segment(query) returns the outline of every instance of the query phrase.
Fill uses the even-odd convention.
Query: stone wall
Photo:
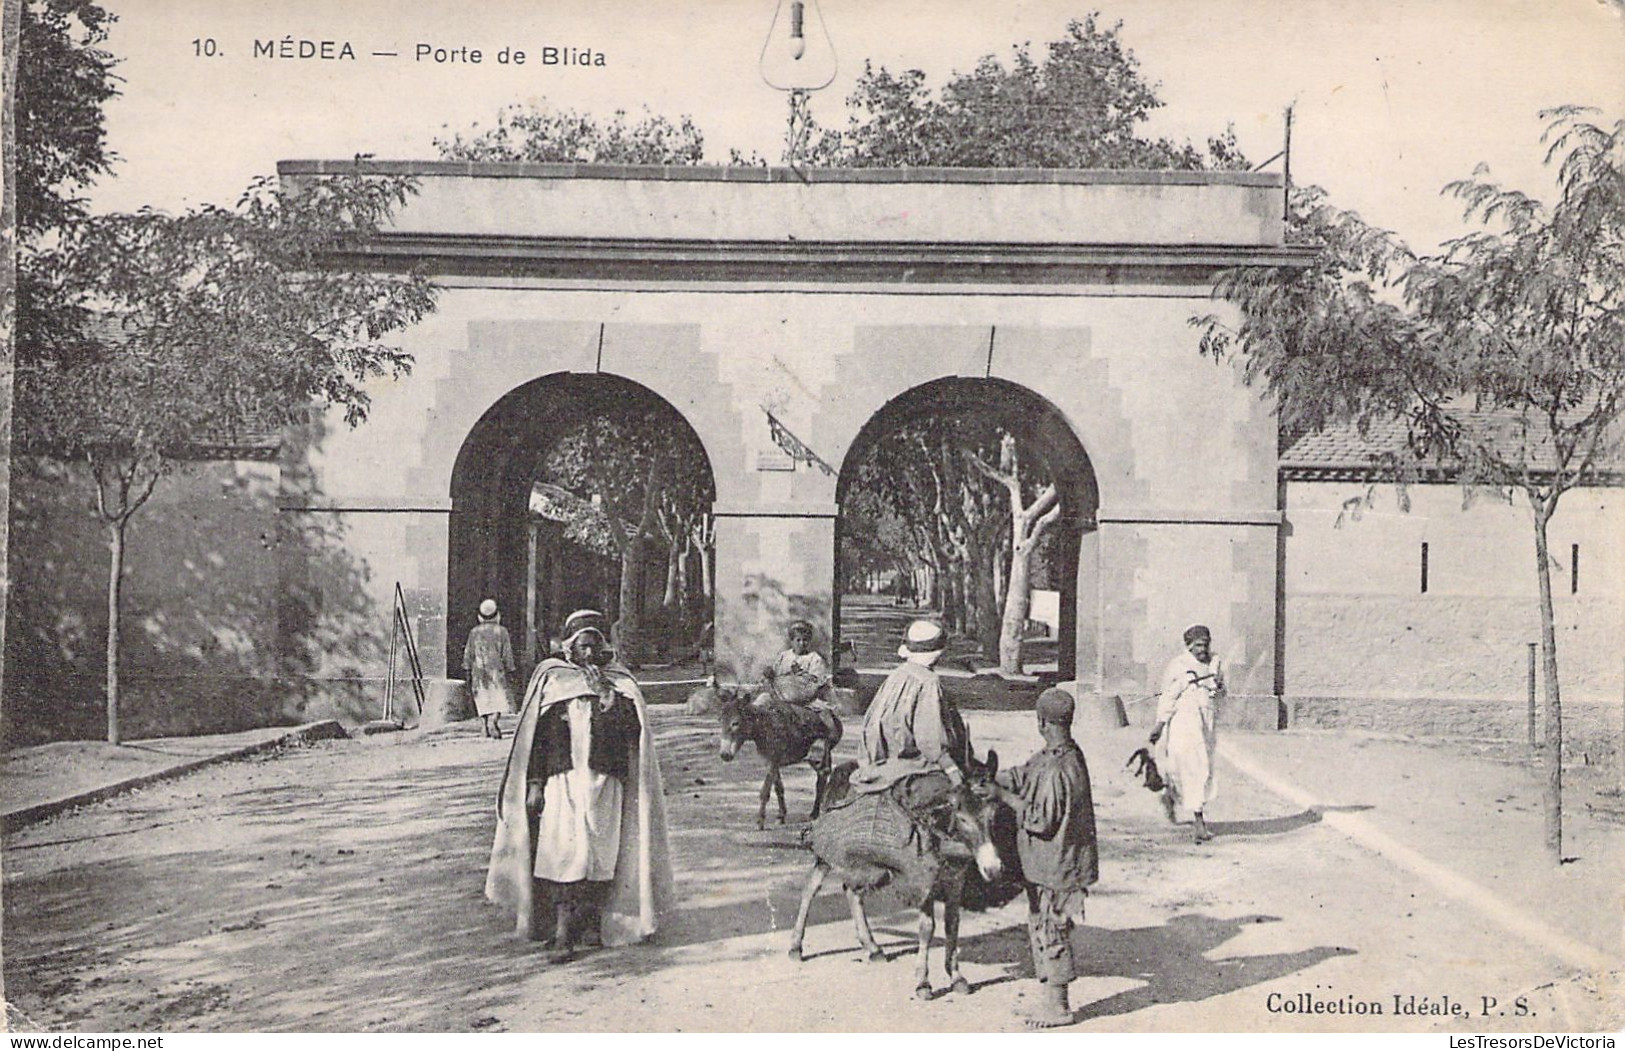
[[[133,518],[128,531],[122,609],[121,732],[127,738],[225,731],[299,720],[300,714],[276,686],[279,596],[276,567],[278,468],[258,461],[196,464],[161,480],[148,503]],[[109,558],[107,535],[94,510],[94,488],[86,467],[19,456],[12,467],[10,574],[3,735],[8,746],[65,738],[95,738],[105,735],[105,649]]]
[[[1286,486],[1290,534],[1286,543],[1284,633],[1286,694],[1295,697],[1358,697],[1520,701],[1526,694],[1528,644],[1540,640],[1533,534],[1527,509],[1481,493],[1467,503],[1459,486],[1410,486],[1407,512],[1391,486],[1368,492],[1360,483],[1292,482]],[[1549,529],[1560,679],[1565,700],[1613,703],[1625,692],[1625,661],[1619,646],[1625,635],[1625,574],[1619,537],[1625,536],[1625,493],[1617,489],[1584,489],[1565,494]],[[1422,592],[1422,544],[1428,550],[1427,591]],[[1575,545],[1579,550],[1579,579],[1573,577]]]

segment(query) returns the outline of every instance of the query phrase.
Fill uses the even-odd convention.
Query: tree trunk
[[[1001,598],[1007,594],[1005,575],[1004,552],[1002,543],[995,541],[989,548],[986,555],[991,573],[991,587],[995,604]]]
[[[1017,547],[1012,555],[999,640],[999,659],[1001,672],[1008,674],[1020,674],[1022,669],[1022,645],[1025,626],[1030,610],[1030,577],[1029,566],[1033,545],[1029,543]]]
[[[14,237],[16,222],[16,150],[15,95],[22,0],[3,0],[3,14],[0,19],[0,61],[4,61],[0,77],[0,106],[4,106],[0,122],[0,188],[4,188],[0,206],[0,655],[4,654],[9,582],[8,562],[12,416],[16,309],[16,255]],[[3,663],[0,659],[0,685],[3,685]]]
[[[669,610],[677,606],[679,601],[680,565],[683,555],[676,540],[674,539],[669,543],[662,606]]]
[[[619,656],[630,666],[634,666],[641,661],[641,605],[638,584],[646,540],[642,535],[629,538],[622,555],[618,594],[618,618],[614,626],[615,644]]]
[[[958,576],[950,567],[937,579],[937,590],[940,601],[940,615],[944,629],[951,634],[958,630],[961,605],[958,594]]]
[[[1001,632],[1000,602],[1002,598],[1000,564],[1000,543],[995,539],[980,552],[976,561],[979,616],[976,628],[976,636],[983,655],[992,661],[998,655]]]
[[[106,674],[107,743],[121,745],[119,721],[120,675],[119,665],[120,647],[120,612],[127,520],[115,520],[109,524],[110,562],[107,599]]]
[[[691,543],[685,542],[676,557],[677,571],[677,589],[679,612],[685,616],[691,605],[692,594],[690,580],[690,573]]]
[[[1545,843],[1554,865],[1562,863],[1562,749],[1563,737],[1560,692],[1557,670],[1554,609],[1551,585],[1547,527],[1552,508],[1537,498],[1532,498],[1536,546],[1546,707],[1545,720],[1545,746],[1547,774],[1544,796],[1545,826]]]

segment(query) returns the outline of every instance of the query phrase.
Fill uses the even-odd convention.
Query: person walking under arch
[[[493,599],[486,598],[478,607],[478,623],[470,632],[465,646],[463,661],[476,709],[482,719],[485,736],[501,740],[502,735],[498,717],[514,712],[514,698],[510,678],[516,669],[510,634],[502,624],[497,604]]]

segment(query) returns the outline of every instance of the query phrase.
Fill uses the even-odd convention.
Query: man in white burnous
[[[1225,692],[1225,674],[1222,662],[1212,654],[1211,631],[1204,625],[1194,625],[1183,632],[1184,650],[1170,661],[1161,678],[1156,723],[1150,734],[1150,742],[1159,748],[1157,758],[1165,784],[1162,805],[1169,822],[1175,821],[1177,807],[1183,806],[1192,812],[1195,842],[1204,843],[1214,837],[1205,822],[1204,809],[1216,791],[1213,759],[1216,742],[1215,708]]]
[[[644,699],[630,672],[613,658],[607,644],[604,616],[594,611],[579,611],[566,619],[562,631],[564,657],[543,660],[531,678],[498,798],[498,821],[486,886],[489,900],[516,909],[518,932],[535,940],[551,940],[549,960],[562,963],[575,957],[579,946],[632,944],[651,936],[674,899],[660,776]]]

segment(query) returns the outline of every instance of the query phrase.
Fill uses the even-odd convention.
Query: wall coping
[[[288,159],[277,162],[278,176],[324,175],[352,173],[445,177],[664,181],[668,182],[938,184],[1159,185],[1217,185],[1283,188],[1283,176],[1276,172],[1087,169],[885,168],[803,168],[703,165],[624,165],[431,160],[344,160]]]
[[[1114,524],[1184,525],[1249,525],[1279,527],[1285,520],[1284,512],[1275,509],[1233,511],[1229,510],[1179,509],[1100,508],[1095,518],[1099,525]]]
[[[361,495],[338,497],[325,497],[315,501],[295,494],[278,499],[278,511],[286,513],[342,513],[365,512],[398,513],[452,513],[454,509],[450,498],[429,496],[420,497],[388,495]]]

